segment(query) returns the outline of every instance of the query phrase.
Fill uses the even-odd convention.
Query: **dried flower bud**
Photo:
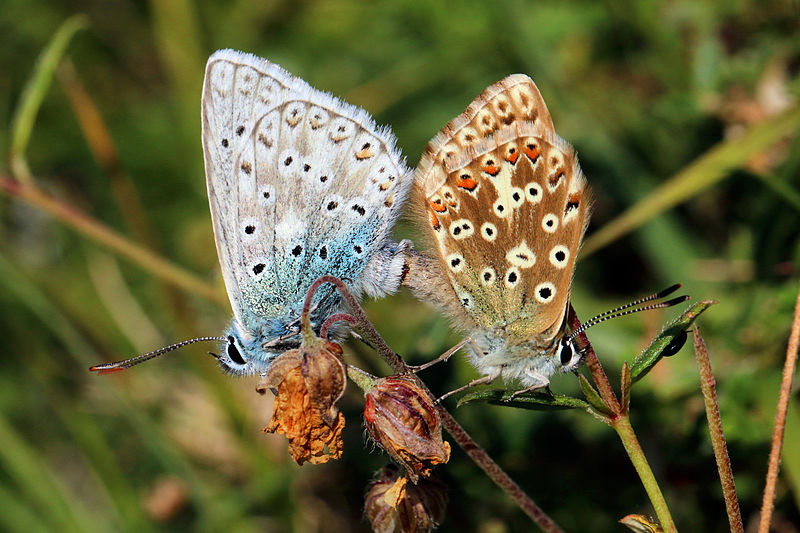
[[[431,478],[422,480],[416,485],[407,483],[407,478],[399,476],[399,469],[393,465],[388,465],[382,469],[377,479],[369,485],[365,500],[365,513],[375,533],[427,533],[433,530],[443,517],[447,502],[446,486],[438,480]]]
[[[364,415],[367,429],[374,440],[380,445],[399,463],[406,469],[409,478],[416,483],[419,475],[426,477],[430,475],[432,466],[449,461],[450,445],[442,439],[441,422],[434,404],[434,398],[417,384],[412,377],[405,376],[392,376],[378,380],[367,393]]]
[[[319,464],[341,457],[343,445],[342,436],[345,420],[335,405],[343,393],[346,382],[344,366],[340,358],[343,351],[337,343],[315,338],[304,343],[297,349],[288,351],[281,355],[273,362],[267,375],[258,385],[256,390],[263,394],[268,388],[276,392],[272,421],[263,431],[269,433],[283,433],[289,441],[289,451],[296,462],[301,465],[307,461],[313,464]]]

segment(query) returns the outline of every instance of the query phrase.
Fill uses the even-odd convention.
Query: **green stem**
[[[378,378],[353,365],[347,364],[345,367],[348,378],[354,383],[366,394],[373,389],[378,379]]]
[[[646,491],[664,531],[668,533],[677,533],[677,529],[671,516],[669,509],[658,484],[635,434],[628,415],[616,417],[611,424],[619,436],[626,451]]]

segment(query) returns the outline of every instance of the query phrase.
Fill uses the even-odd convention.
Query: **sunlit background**
[[[199,120],[201,84],[206,57],[218,48],[236,48],[271,59],[312,84],[369,110],[379,123],[391,125],[410,164],[415,165],[426,142],[488,85],[514,72],[529,73],[540,87],[559,133],[575,146],[594,193],[594,215],[575,277],[572,302],[582,318],[679,281],[693,298],[719,300],[699,321],[711,352],[729,448],[746,523],[757,522],[783,358],[798,284],[800,203],[800,145],[797,97],[800,86],[800,10],[796,1],[490,2],[235,1],[85,0],[77,2],[5,0],[0,7],[0,135],[2,180],[28,181],[47,194],[23,200],[0,194],[0,329],[0,531],[368,531],[360,513],[366,483],[388,458],[366,442],[361,417],[362,395],[351,385],[341,403],[348,421],[343,459],[321,466],[296,466],[287,455],[284,437],[260,433],[271,415],[271,401],[253,392],[257,380],[224,376],[199,344],[121,374],[99,377],[86,371],[90,364],[124,358],[190,337],[221,334],[230,314],[217,263],[205,190]],[[454,415],[549,515],[569,532],[622,531],[616,520],[629,513],[652,514],[646,495],[614,431],[582,412],[531,412],[480,404],[454,409]],[[681,531],[728,531],[691,345],[662,363],[633,389],[633,423]],[[493,533],[531,530],[530,521],[456,448],[450,464],[436,469],[451,497],[442,530]],[[459,340],[439,314],[404,293],[368,305],[370,317],[396,350],[418,365]],[[592,329],[589,337],[615,385],[624,359],[630,361],[680,308],[614,320]],[[796,397],[791,407],[775,517],[775,531],[800,531],[800,416]],[[441,394],[477,376],[462,356],[422,374],[432,389]],[[346,357],[377,374],[388,371],[364,345],[349,344]],[[579,394],[574,376],[555,378],[555,392]],[[117,252],[97,243],[105,227],[118,233]],[[401,223],[397,237],[415,238],[412,225]],[[45,69],[37,85],[24,92],[38,69]],[[638,215],[619,222],[617,217],[638,206]]]

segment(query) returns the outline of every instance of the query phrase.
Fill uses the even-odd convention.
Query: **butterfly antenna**
[[[625,316],[631,314],[655,309],[671,307],[689,299],[689,295],[680,296],[666,301],[630,309],[631,308],[644,303],[662,298],[678,290],[683,285],[679,284],[675,284],[667,288],[654,294],[641,298],[629,303],[607,311],[595,316],[581,324],[570,336],[569,340],[573,339],[589,328],[600,323],[610,319]]]
[[[121,371],[129,368],[149,360],[193,343],[211,341],[226,341],[226,337],[209,336],[211,337],[201,337],[188,340],[177,343],[125,360],[97,365],[90,367],[90,371],[96,372],[100,375]],[[212,355],[218,358],[218,355],[208,352]]]

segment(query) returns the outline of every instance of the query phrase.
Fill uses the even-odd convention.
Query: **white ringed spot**
[[[550,282],[543,282],[536,286],[534,290],[534,294],[537,301],[543,304],[548,303],[553,300],[556,294],[556,288],[554,284]]]
[[[527,201],[536,204],[542,200],[543,190],[540,184],[536,182],[529,182],[525,187],[525,194]]]
[[[253,217],[246,217],[239,222],[240,226],[239,230],[241,231],[241,239],[243,243],[251,242],[260,237],[263,238],[263,236],[259,236],[260,225],[258,220]]]
[[[552,248],[549,256],[551,264],[555,267],[559,269],[563,269],[568,265],[570,256],[570,251],[566,246],[562,245],[557,245]]]
[[[511,198],[511,207],[514,209],[518,208],[524,203],[525,199],[525,194],[523,190],[519,188],[515,187],[511,189],[510,200]]]
[[[464,291],[458,291],[457,294],[462,305],[464,307],[468,309],[472,308],[474,302],[472,296],[468,293]]]
[[[497,229],[494,224],[489,222],[485,222],[481,227],[481,236],[486,240],[490,242],[495,240],[497,236]]]
[[[545,232],[549,233],[553,233],[558,229],[559,220],[557,216],[552,213],[547,213],[542,219],[542,228]]]
[[[462,218],[456,220],[451,223],[449,228],[450,234],[454,239],[459,240],[472,236],[474,233],[474,227],[472,223],[469,219]]]
[[[494,283],[496,278],[496,274],[494,270],[490,267],[486,267],[481,271],[480,276],[481,282],[484,286],[488,286]]]
[[[493,210],[496,216],[500,218],[505,218],[511,213],[512,209],[509,208],[509,205],[501,199],[498,199],[493,206]]]
[[[286,149],[279,154],[277,160],[278,172],[280,175],[287,176],[295,172],[298,167],[299,169],[299,154],[297,150],[291,149]]]
[[[304,104],[300,102],[291,102],[286,107],[283,114],[283,117],[286,123],[291,127],[296,126],[303,118],[305,114],[306,108]]]
[[[315,106],[309,110],[308,117],[308,121],[310,124],[312,130],[316,130],[324,126],[328,123],[329,119],[329,115],[327,111],[319,107]]]
[[[455,252],[448,255],[446,259],[448,266],[452,272],[457,273],[462,271],[465,265],[464,257],[460,254]]]
[[[504,283],[507,288],[513,288],[517,286],[520,282],[521,274],[519,268],[515,266],[513,266],[506,271],[504,279]]]
[[[275,190],[273,185],[269,184],[265,184],[260,187],[258,194],[258,204],[265,207],[274,203],[275,203]]]

